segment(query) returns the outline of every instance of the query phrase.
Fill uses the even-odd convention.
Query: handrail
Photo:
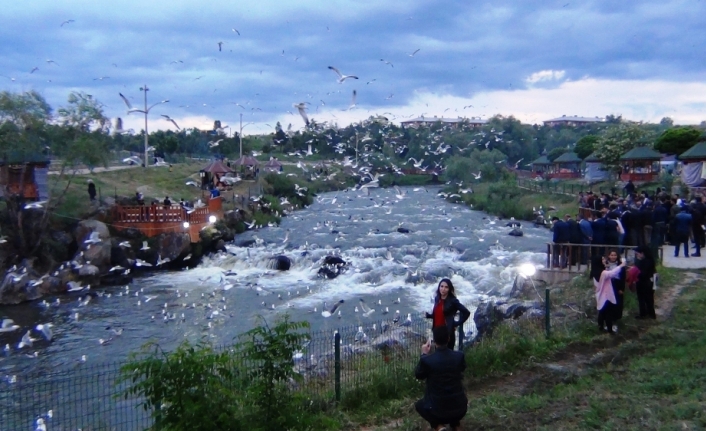
[[[605,254],[605,249],[616,249],[623,260],[628,260],[628,251],[634,251],[638,246],[619,245],[609,244],[587,244],[561,243],[547,242],[547,249],[546,268],[552,270],[566,270],[570,271],[575,269],[576,272],[582,272],[582,267],[590,270],[591,257],[596,253],[601,254]],[[660,263],[663,258],[663,247],[659,246],[657,259]],[[584,251],[587,247],[590,250]]]

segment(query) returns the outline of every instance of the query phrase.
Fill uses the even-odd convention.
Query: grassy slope
[[[465,383],[470,401],[470,408],[463,422],[464,429],[532,430],[629,429],[706,429],[706,396],[703,389],[706,382],[706,294],[702,287],[706,272],[697,273],[699,279],[688,282],[681,271],[659,268],[663,284],[657,295],[658,314],[673,299],[672,312],[656,322],[642,322],[632,318],[636,307],[634,295],[627,296],[625,315],[619,336],[597,335],[592,319],[574,327],[573,333],[559,334],[549,341],[526,334],[520,337],[503,332],[485,345],[475,347],[467,353],[468,370]],[[362,430],[386,430],[425,431],[429,428],[415,413],[412,404],[417,397],[411,397],[392,403],[383,403],[362,422],[378,425],[351,427]],[[556,372],[539,364],[558,364],[572,372]],[[680,296],[670,300],[680,287],[677,283],[685,283]],[[383,411],[392,414],[382,418]]]

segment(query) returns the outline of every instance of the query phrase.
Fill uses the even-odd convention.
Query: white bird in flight
[[[177,129],[178,130],[180,130],[180,128],[177,123],[176,123],[174,119],[173,119],[167,115],[162,114],[160,115],[166,119],[166,120],[171,122]]]
[[[344,81],[349,78],[356,79],[360,79],[356,76],[352,75],[345,75],[341,73],[338,69],[332,66],[328,66],[328,68],[332,70],[337,74],[339,78],[337,81],[339,84],[344,82]]]

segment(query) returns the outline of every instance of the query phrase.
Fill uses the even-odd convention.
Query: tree
[[[680,154],[686,151],[698,142],[702,135],[701,131],[691,127],[680,127],[667,130],[655,141],[655,149],[663,153],[674,154]]]
[[[620,157],[631,149],[641,145],[647,145],[651,136],[647,131],[637,124],[627,123],[621,123],[620,125],[610,128],[599,139],[594,145],[595,150],[598,157],[604,165],[606,169],[614,172],[618,172],[620,165]]]
[[[584,159],[594,152],[594,145],[599,140],[598,136],[594,135],[588,135],[581,138],[576,144],[574,150],[579,158]]]
[[[659,123],[661,127],[666,128],[670,128],[674,126],[674,123],[672,118],[668,117],[663,117]]]
[[[0,93],[0,150],[4,153],[10,151],[17,151],[30,153],[39,151],[45,146],[44,141],[47,123],[52,119],[51,108],[42,95],[35,91],[16,93],[4,91]]]
[[[69,93],[67,106],[59,108],[58,113],[61,121],[64,126],[72,127],[82,132],[86,133],[95,130],[106,131],[110,126],[110,122],[103,112],[103,105],[91,95],[83,92],[74,92]]]

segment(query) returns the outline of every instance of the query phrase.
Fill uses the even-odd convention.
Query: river
[[[48,371],[77,364],[82,358],[91,363],[119,361],[152,339],[169,350],[185,339],[194,340],[206,338],[218,344],[232,344],[236,336],[256,325],[258,315],[269,320],[282,313],[289,313],[294,320],[308,320],[313,329],[327,329],[390,318],[399,310],[403,318],[408,313],[431,310],[431,298],[441,277],[449,277],[456,288],[457,295],[464,304],[474,304],[491,296],[504,296],[511,289],[519,265],[528,261],[541,266],[545,261],[544,244],[551,239],[548,230],[525,225],[523,238],[510,236],[506,222],[460,205],[451,204],[436,196],[437,188],[404,188],[400,197],[394,189],[371,189],[370,196],[360,191],[334,192],[320,195],[311,206],[282,219],[281,225],[247,232],[237,237],[236,244],[253,238],[258,244],[247,248],[228,244],[228,251],[205,258],[198,267],[178,272],[157,272],[135,279],[130,286],[97,288],[99,295],[83,306],[86,296],[78,293],[46,298],[48,306],[39,301],[0,308],[0,318],[12,318],[22,329],[0,335],[0,346],[10,346],[0,357],[0,378],[38,370]],[[323,257],[336,254],[349,263],[348,270],[333,280],[317,276]],[[38,332],[32,330],[32,336],[39,339],[30,347],[18,351],[17,346],[24,332],[39,323],[53,323],[54,341],[45,341]],[[289,271],[270,270],[271,256],[284,255],[294,261]],[[320,312],[341,299],[345,301],[333,316],[324,319]],[[364,317],[360,306],[360,298],[376,311]],[[497,241],[503,250],[489,250]],[[407,228],[409,233],[397,233],[398,227]],[[474,330],[470,318],[466,331]],[[226,271],[237,274],[225,276]]]

